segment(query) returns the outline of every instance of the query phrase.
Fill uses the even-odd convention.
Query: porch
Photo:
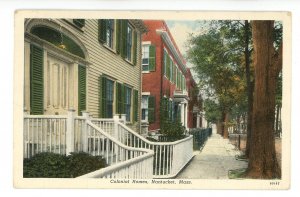
[[[171,178],[176,176],[193,157],[193,136],[191,135],[181,140],[173,142],[153,142],[148,140],[125,125],[122,116],[116,115],[111,119],[100,119],[90,117],[87,112],[83,112],[82,116],[78,116],[74,110],[69,110],[67,115],[24,115],[24,137],[23,152],[24,158],[29,158],[41,152],[50,152],[67,155],[73,152],[85,152],[95,156],[100,156],[104,158],[109,166],[77,178],[132,178],[141,179],[164,178]]]

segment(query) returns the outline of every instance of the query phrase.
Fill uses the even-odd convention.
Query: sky
[[[187,67],[191,68],[193,66],[186,58],[186,52],[188,48],[187,46],[188,44],[187,42],[190,34],[197,34],[201,32],[203,27],[203,21],[183,21],[167,20],[166,22],[171,33],[181,53],[184,57],[187,63]],[[197,81],[197,78],[195,72],[194,73],[192,69],[191,71],[193,76],[196,81]]]

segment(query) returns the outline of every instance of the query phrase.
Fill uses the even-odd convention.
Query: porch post
[[[186,102],[184,106],[185,108],[185,126],[188,131],[188,103]]]
[[[200,114],[197,114],[197,117],[196,128],[200,128]]]
[[[71,108],[71,109],[68,110],[67,123],[66,140],[66,155],[68,155],[72,152],[74,152],[74,124],[75,110]]]
[[[123,123],[126,124],[126,114],[121,114],[121,120],[125,122]]]
[[[119,118],[119,114],[115,114],[113,117],[114,123],[114,136],[117,140],[118,138],[118,126]]]
[[[82,136],[83,151],[87,153],[88,151],[88,139],[89,135],[88,130],[88,126],[87,121],[89,121],[89,113],[85,111],[82,111],[82,115],[85,120],[85,123],[83,127]]]

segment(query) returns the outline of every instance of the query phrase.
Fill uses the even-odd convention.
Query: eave
[[[185,75],[187,71],[187,70],[184,62],[182,61],[181,56],[177,50],[170,37],[167,31],[158,29],[158,30],[155,31],[160,35],[161,35],[161,36],[163,40],[166,44],[167,46],[171,51],[171,52],[176,60],[176,61],[180,67],[182,71],[183,71]]]

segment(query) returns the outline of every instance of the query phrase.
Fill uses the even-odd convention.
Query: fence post
[[[88,152],[88,126],[87,122],[89,119],[89,113],[85,111],[82,111],[82,115],[85,120],[83,128],[82,135],[83,150],[84,152]]]
[[[238,138],[238,149],[241,150],[241,135],[239,133]]]
[[[70,109],[68,110],[67,123],[66,140],[66,155],[68,155],[72,152],[74,152],[74,123],[75,111],[74,109]]]
[[[125,122],[123,123],[126,124],[126,114],[121,114],[121,120]]]
[[[114,134],[113,134],[116,140],[117,138],[118,140],[118,129],[119,115],[117,114],[113,116],[114,124]]]

